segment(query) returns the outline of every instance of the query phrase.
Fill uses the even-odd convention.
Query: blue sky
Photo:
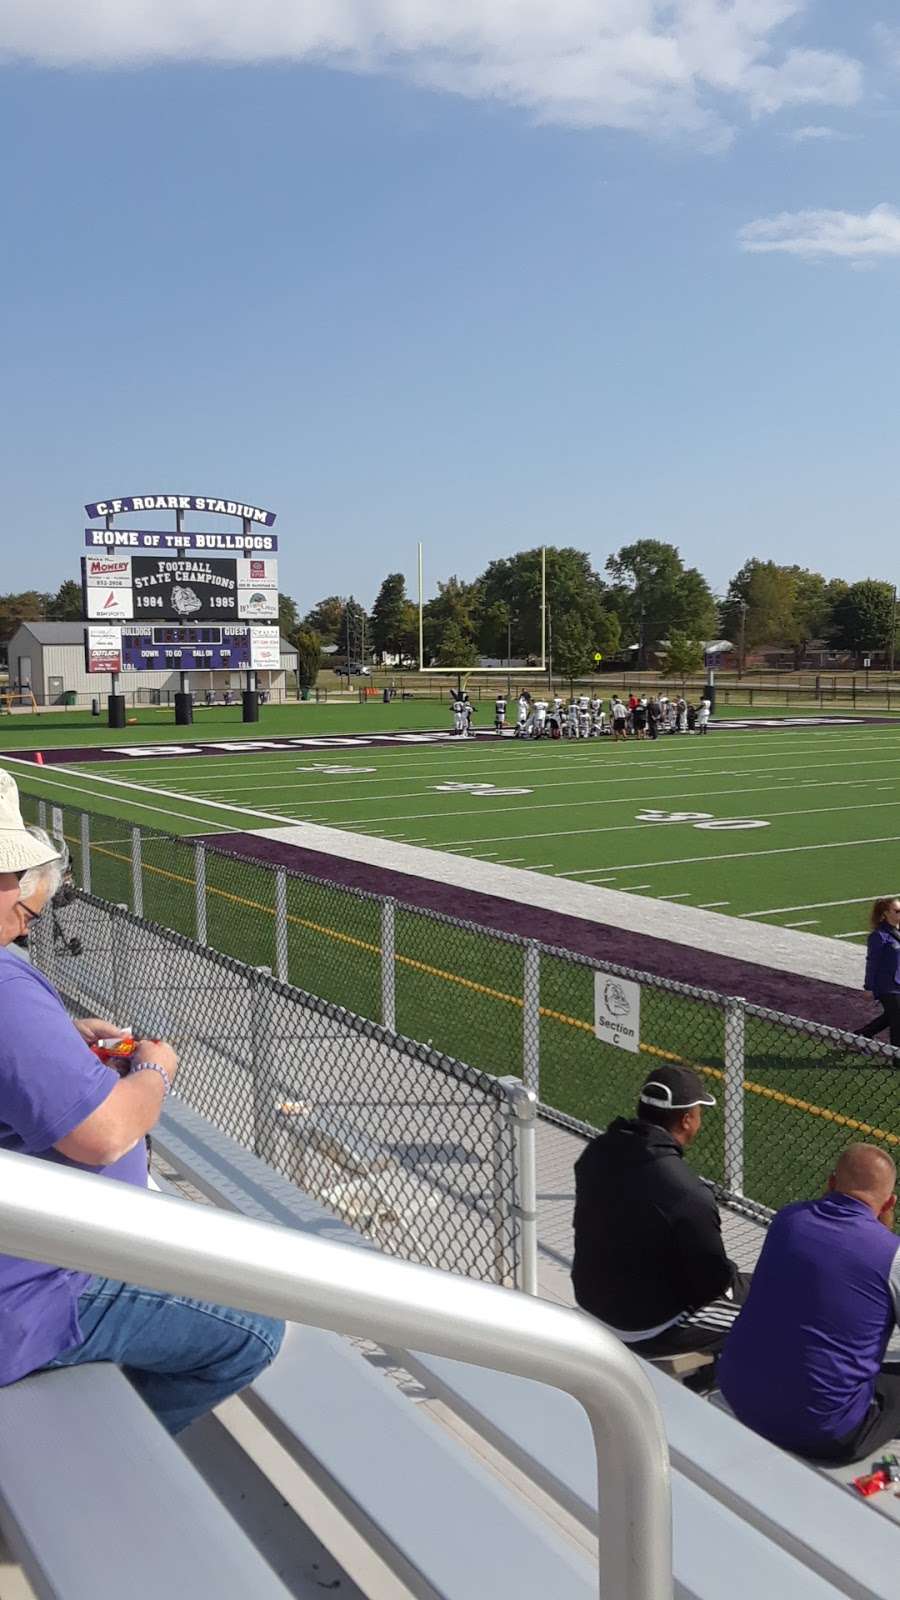
[[[815,566],[831,575],[899,577],[895,531],[900,504],[897,305],[900,292],[900,23],[887,0],[556,0],[458,0],[453,9],[434,0],[277,0],[255,13],[233,0],[116,0],[10,0],[0,24],[0,135],[4,416],[0,453],[6,519],[2,587],[53,586],[77,569],[85,500],[155,491],[221,494],[277,510],[283,584],[304,609],[325,593],[353,591],[368,604],[386,570],[415,571],[415,541],[425,540],[428,577],[476,574],[490,558],[543,540],[586,547],[600,568],[610,550],[644,535],[673,540],[719,590],[750,553]]]

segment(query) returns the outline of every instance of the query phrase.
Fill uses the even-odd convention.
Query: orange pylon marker
[[[37,752],[35,756],[35,760],[36,764],[43,766],[44,764],[44,757],[42,752]]]

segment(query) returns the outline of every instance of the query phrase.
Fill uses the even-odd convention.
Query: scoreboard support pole
[[[125,702],[125,696],[118,692],[119,673],[112,673],[110,677],[111,685],[111,691],[107,699],[108,723],[109,728],[122,728],[126,727]]]
[[[176,725],[189,725],[193,723],[193,698],[189,691],[189,676],[183,670],[180,674],[180,691],[175,694],[174,700]]]
[[[242,723],[254,723],[259,721],[259,702],[256,671],[249,669],[246,674],[246,686],[242,694]],[[245,536],[249,535],[251,531],[250,519],[244,518],[242,524]]]

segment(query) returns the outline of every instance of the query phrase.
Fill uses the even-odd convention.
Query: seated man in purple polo
[[[155,1125],[177,1069],[177,1058],[168,1043],[139,1039],[128,1075],[122,1078],[90,1052],[89,1043],[122,1031],[98,1018],[72,1023],[51,983],[25,960],[7,948],[42,914],[60,883],[63,864],[53,842],[40,830],[23,826],[14,780],[0,771],[0,1149],[88,1170],[103,1178],[147,1188],[148,1175],[145,1136]],[[7,1385],[37,1369],[108,1360],[120,1365],[140,1395],[173,1434],[252,1381],[276,1356],[284,1325],[270,1319],[8,1256],[0,1256],[0,1385]],[[110,1185],[109,1206],[115,1207],[115,1189]]]
[[[872,1458],[877,1450],[900,1433],[900,1366],[883,1366],[889,1340],[900,1317],[900,1239],[894,1233],[896,1165],[881,1147],[854,1143],[840,1157],[822,1198],[790,1205],[777,1214],[770,1226],[748,1297],[720,1358],[718,1375],[723,1394],[739,1420],[777,1445],[817,1461],[845,1464]]]

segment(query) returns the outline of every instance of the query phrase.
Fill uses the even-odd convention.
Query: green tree
[[[63,581],[56,593],[48,600],[46,608],[46,619],[52,621],[74,621],[83,619],[83,596],[81,583],[72,579]]]
[[[7,643],[22,621],[39,621],[45,619],[50,596],[38,591],[25,591],[20,593],[12,593],[0,595],[0,643]]]
[[[384,579],[372,609],[370,641],[374,651],[382,660],[387,653],[397,655],[402,661],[407,630],[409,602],[406,595],[405,579],[402,573],[391,573]]]
[[[304,616],[302,626],[308,631],[318,633],[323,644],[342,644],[345,603],[344,598],[339,596],[329,596],[319,602]]]
[[[607,569],[615,585],[610,597],[613,608],[618,612],[624,633],[640,646],[638,665],[644,665],[647,652],[677,631],[693,638],[711,638],[717,627],[716,605],[706,580],[697,569],[685,567],[677,547],[658,540],[644,539],[624,547],[606,561]]]
[[[299,615],[296,603],[289,595],[278,592],[278,624],[281,636],[286,639],[292,640],[299,626]]]
[[[318,635],[304,628],[297,628],[294,633],[291,640],[298,652],[298,682],[301,689],[312,689],[316,683],[321,664],[322,642]]]
[[[450,620],[444,627],[435,655],[434,665],[467,667],[477,665],[479,653],[477,645],[471,635],[464,632],[456,621]]]
[[[894,591],[892,585],[882,581],[867,579],[850,586],[838,600],[834,608],[831,641],[839,647],[860,654],[870,651],[884,652],[890,650],[891,630],[894,619]]]
[[[572,679],[589,673],[594,666],[593,658],[595,647],[593,636],[584,622],[577,614],[566,614],[554,632],[552,665],[555,671],[564,677]]]
[[[704,666],[704,654],[702,642],[677,629],[671,631],[661,662],[661,671],[665,677],[681,677],[683,688],[686,676],[699,672]]]
[[[798,588],[795,572],[774,562],[750,558],[731,581],[723,608],[723,626],[734,643],[743,640],[745,652],[762,644],[791,642]]]
[[[491,562],[478,581],[481,599],[480,641],[484,653],[504,658],[510,642],[513,657],[539,655],[541,640],[542,549],[536,548]],[[550,625],[557,631],[564,617],[576,615],[596,639],[608,637],[609,602],[607,588],[593,568],[588,554],[571,547],[546,546],[546,594]]]
[[[447,664],[446,634],[451,627],[454,631],[451,635],[452,639],[460,638],[465,649],[458,659],[458,664],[465,665],[473,664],[478,657],[477,635],[480,621],[481,597],[478,584],[468,584],[454,576],[438,584],[438,594],[425,604],[423,615],[426,659],[439,664]]]

